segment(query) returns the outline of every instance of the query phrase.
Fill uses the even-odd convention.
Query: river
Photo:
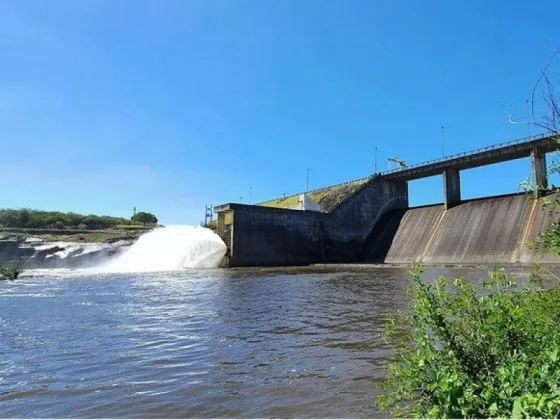
[[[346,418],[383,417],[373,404],[376,388],[384,375],[384,365],[389,351],[376,340],[385,316],[408,306],[406,289],[409,284],[406,269],[368,266],[333,266],[283,269],[233,269],[195,270],[150,274],[49,274],[0,283],[0,417],[130,417],[139,418],[174,417],[326,417]],[[485,275],[487,269],[459,269],[443,268],[427,270],[425,278],[452,273],[474,279]],[[516,269],[525,277],[527,270]]]

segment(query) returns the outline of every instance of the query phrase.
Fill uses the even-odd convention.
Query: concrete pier
[[[547,172],[546,157],[545,153],[542,153],[538,148],[534,148],[531,152],[532,175],[537,195],[542,191],[547,189],[548,185],[547,178]]]
[[[448,168],[443,171],[444,206],[446,210],[460,203],[461,201],[460,176],[460,171],[456,168]]]

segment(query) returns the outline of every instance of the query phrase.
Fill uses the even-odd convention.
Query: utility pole
[[[252,204],[252,186],[250,186],[249,191],[250,195],[249,193],[249,204]]]
[[[444,137],[444,127],[442,124],[441,129],[441,139],[442,153],[442,157],[445,157]]]
[[[244,203],[243,202],[243,198],[241,195],[240,200],[240,204]]]
[[[377,170],[377,149],[379,148],[375,147],[375,173],[376,175],[378,171]]]
[[[310,192],[309,191],[309,173],[310,169],[308,168],[307,167],[306,174],[306,193]]]

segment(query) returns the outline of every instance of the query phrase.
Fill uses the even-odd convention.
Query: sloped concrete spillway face
[[[219,266],[226,252],[226,246],[219,236],[209,229],[198,227],[176,225],[157,228],[143,235],[122,256],[100,268],[102,272],[150,272],[179,270],[189,268],[215,268]]]
[[[430,264],[492,264],[544,262],[559,262],[555,255],[536,254],[527,248],[527,244],[535,239],[556,218],[543,204],[544,198],[534,202],[523,195],[504,196],[466,201],[446,211],[443,205],[435,205],[390,212],[380,223],[376,230],[377,240],[368,252],[368,261],[395,263],[408,263],[420,261]],[[547,197],[554,199],[558,194]]]

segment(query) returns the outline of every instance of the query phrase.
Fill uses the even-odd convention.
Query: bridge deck
[[[560,150],[560,144],[558,135],[546,134],[495,145],[473,151],[461,153],[456,155],[418,164],[400,169],[396,169],[383,172],[380,174],[386,179],[404,181],[412,180],[431,176],[441,174],[445,168],[453,168],[461,170],[468,169],[530,156],[531,151],[535,149],[542,153],[546,153],[554,151]]]

